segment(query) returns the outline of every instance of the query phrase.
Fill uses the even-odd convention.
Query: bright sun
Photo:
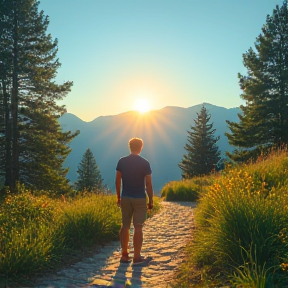
[[[139,113],[143,114],[147,112],[151,109],[148,100],[144,98],[139,98],[141,99],[137,99],[134,104],[134,110],[138,111]]]

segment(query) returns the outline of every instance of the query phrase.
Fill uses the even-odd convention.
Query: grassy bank
[[[196,202],[202,194],[205,194],[207,187],[211,185],[213,183],[214,179],[212,176],[210,177],[196,177],[192,179],[187,179],[180,181],[172,181],[168,183],[162,188],[161,193],[161,197],[167,201],[187,201]]]
[[[267,157],[263,157],[253,164],[227,168],[217,176],[207,177],[207,182],[213,183],[206,187],[206,192],[201,194],[195,214],[196,228],[193,241],[187,248],[187,261],[179,270],[177,287],[218,287],[225,284],[234,287],[264,288],[269,287],[286,287],[288,283],[288,164],[288,157],[285,151],[272,153]]]
[[[121,210],[116,206],[116,196],[97,195],[92,193],[84,195],[71,199],[52,199],[46,196],[36,196],[26,190],[22,186],[22,191],[16,195],[7,195],[1,200],[0,211],[0,279],[14,278],[23,275],[32,275],[40,271],[44,271],[55,265],[61,263],[64,257],[72,251],[80,250],[84,247],[90,247],[97,244],[103,244],[119,238],[118,233],[121,222]],[[155,204],[154,213],[156,213],[160,206],[159,198],[155,198]]]

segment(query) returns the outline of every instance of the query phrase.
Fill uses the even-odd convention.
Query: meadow
[[[193,233],[193,239],[186,249],[187,258],[178,273],[175,287],[219,287],[258,288],[287,287],[288,283],[288,158],[287,151],[276,151],[263,155],[254,163],[226,167],[222,172],[208,176],[182,181],[169,183],[162,189],[162,196],[168,199],[189,200],[193,197],[198,203],[195,212],[196,229]],[[191,187],[191,194],[187,197],[187,192]]]
[[[66,260],[64,259],[76,251],[81,252],[84,248],[88,249],[93,246],[107,243],[113,240],[119,240],[118,234],[121,222],[121,212],[116,203],[116,196],[91,193],[85,193],[72,198],[63,196],[59,199],[52,198],[43,194],[43,191],[35,194],[21,186],[17,194],[5,193],[0,201],[0,284],[21,277],[23,282],[23,276],[28,277],[37,273],[49,270],[53,267],[61,266]],[[155,197],[154,201],[155,205],[151,217],[160,207],[160,203],[159,198]]]
[[[186,249],[186,260],[181,266],[176,276],[176,287],[224,287],[275,288],[288,287],[288,155],[286,151],[274,151],[267,155],[263,155],[254,163],[229,166],[222,171],[208,176],[167,183],[163,188],[161,194],[162,198],[171,201],[198,201],[195,211],[196,229],[193,233],[193,239]],[[73,197],[52,198],[42,193],[35,194],[21,186],[18,194],[7,193],[2,195],[0,202],[0,279],[8,279],[25,275],[33,275],[61,264],[71,252],[106,243],[119,238],[118,233],[121,221],[120,209],[116,205],[115,195],[86,193]],[[160,206],[159,198],[155,198],[155,214]]]

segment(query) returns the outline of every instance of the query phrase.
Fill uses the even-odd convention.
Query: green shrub
[[[206,187],[207,186],[211,184],[212,178],[204,177],[195,177],[195,178],[187,180],[177,181],[173,181],[168,183],[162,188],[161,193],[161,197],[168,201],[197,201],[200,195],[205,191]]]

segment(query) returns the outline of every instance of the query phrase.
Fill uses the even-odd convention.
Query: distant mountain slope
[[[185,152],[184,146],[187,141],[187,133],[197,116],[196,113],[200,111],[202,104],[188,108],[174,107],[166,107],[160,110],[155,110],[143,115],[132,111],[113,116],[101,116],[90,122],[85,122],[74,115],[68,113],[63,115],[59,120],[60,125],[64,131],[70,130],[73,132],[80,129],[80,133],[71,143],[72,151],[66,159],[65,166],[70,167],[68,177],[72,183],[77,180],[77,168],[86,149],[90,148],[93,153],[105,183],[114,191],[115,186],[114,181],[116,164],[119,158],[125,155],[129,154],[128,145],[128,140],[133,137],[141,137],[144,141],[144,147],[141,155],[150,161],[152,169],[152,177],[155,191],[159,192],[165,183],[174,180],[181,180],[181,171],[178,166]],[[238,120],[237,113],[240,113],[240,108],[234,108],[228,109],[204,103],[211,116],[211,122],[213,122],[216,130],[216,136],[220,134],[220,139],[218,145],[223,155],[228,151],[233,150],[224,134],[229,130],[226,123],[226,119],[237,123]]]

